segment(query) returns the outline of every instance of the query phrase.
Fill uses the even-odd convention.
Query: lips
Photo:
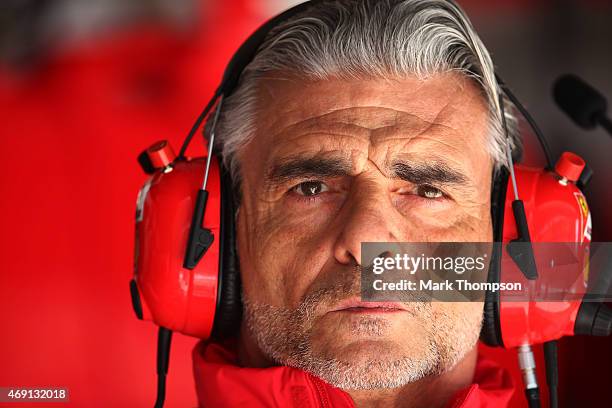
[[[351,298],[340,302],[330,311],[333,312],[367,313],[384,313],[403,312],[408,310],[405,305],[399,302],[365,302],[360,300],[360,298]]]

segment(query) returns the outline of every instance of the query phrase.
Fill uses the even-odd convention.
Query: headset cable
[[[170,351],[171,345],[172,331],[166,328],[160,326],[158,334],[157,361],[157,374],[158,378],[157,389],[157,396],[154,408],[162,408],[164,404],[166,391],[166,378],[168,371]]]

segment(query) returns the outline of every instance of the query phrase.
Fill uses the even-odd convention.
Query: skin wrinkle
[[[432,114],[428,112],[428,117],[419,117],[418,113],[424,114],[422,112],[410,113],[396,109],[383,103],[378,105],[366,104],[355,106],[333,108],[323,112],[316,118],[309,119],[313,121],[323,120],[332,114],[337,113],[345,113],[356,108],[373,108],[391,111],[401,115],[418,118],[422,121],[430,123],[435,122],[436,118],[440,115],[441,111]],[[278,83],[282,79],[277,79],[273,76],[268,76],[268,80],[260,82],[260,90],[263,91],[270,100],[274,100],[279,98],[278,92],[271,84]],[[287,101],[286,110],[299,109],[301,99],[296,101]],[[283,85],[287,87],[294,87],[294,85],[301,84],[303,80],[293,79],[295,80],[286,81]],[[395,87],[400,80],[379,80],[375,80],[385,82],[391,87]],[[271,128],[278,128],[278,122],[282,122],[284,119],[280,117],[273,122]],[[298,124],[290,121],[284,124],[288,130]],[[257,109],[259,111],[265,110],[266,104],[259,102]],[[421,89],[418,87],[408,94],[417,94],[416,99]],[[462,91],[464,89],[463,80],[452,85],[458,85]],[[447,104],[440,109],[443,110],[449,104]],[[322,96],[323,99],[328,96]],[[477,95],[473,98],[479,98]],[[446,76],[449,74],[443,74]]]
[[[288,140],[294,141],[294,138],[299,138],[310,135],[315,133],[304,133],[298,134],[294,137],[290,136],[292,130],[296,127],[302,125],[308,125],[307,122],[312,121],[317,122],[321,121],[326,117],[332,114],[346,111],[346,108],[329,112],[326,114],[316,118],[305,121],[307,123],[293,123],[278,136],[284,136],[283,133],[289,133]],[[444,125],[436,124],[432,122],[425,122],[425,127],[420,133],[414,136],[415,139],[421,137],[425,139],[427,138],[423,134],[431,130],[432,127],[445,127]],[[398,125],[392,126],[386,126],[375,128],[368,128],[357,125],[349,125],[349,127],[353,126],[357,126],[363,129],[368,129],[372,132],[372,136],[374,136],[374,132],[384,132],[386,129],[395,127]],[[396,114],[396,117],[403,114],[404,116],[415,117],[414,115],[410,115],[403,112],[398,111],[394,109],[385,108],[382,108],[390,110]],[[447,102],[438,113],[434,121],[442,115],[444,111],[448,108],[449,104]],[[384,138],[385,141],[398,140],[405,141],[400,138],[389,139],[391,138]],[[329,136],[340,135],[340,133],[330,133]],[[341,124],[345,122],[337,122],[334,124]],[[372,145],[370,143],[370,150],[372,149]],[[450,130],[456,130],[451,128]],[[346,136],[350,137],[352,136],[348,135]],[[450,147],[450,144],[446,145]]]
[[[410,312],[387,315],[360,315],[332,311],[338,301],[360,294],[360,242],[374,241],[423,242],[440,241],[491,241],[489,202],[492,161],[484,145],[487,128],[486,103],[472,94],[479,92],[472,84],[457,88],[457,78],[441,75],[426,80],[406,79],[399,82],[330,80],[302,84],[274,81],[264,86],[273,90],[273,100],[262,96],[256,136],[238,153],[243,174],[242,199],[237,219],[237,246],[241,267],[245,315],[240,336],[241,361],[246,366],[290,365],[301,368],[349,392],[358,407],[403,400],[410,395],[437,396],[426,391],[437,384],[448,390],[470,382],[482,314],[482,304],[432,303],[406,302]],[[266,176],[274,165],[295,158],[340,158],[350,164],[350,174],[321,179],[329,190],[311,198],[300,196],[291,188],[305,180],[296,174],[271,189],[266,187]],[[448,191],[448,198],[432,200],[418,196],[413,183],[391,176],[392,165],[399,161],[415,166],[437,164],[464,175],[468,184],[460,188],[449,183],[438,183],[440,189]],[[434,398],[423,406],[443,405]],[[418,89],[419,99],[408,98]]]
[[[373,164],[378,170],[382,175],[388,176],[389,172],[380,168],[371,158],[366,159]],[[386,158],[384,158],[385,168],[391,167],[389,165],[390,159],[388,158],[390,155],[389,149],[387,147]],[[336,133],[332,133],[326,136],[339,136],[341,135]],[[306,134],[301,135],[303,136],[308,136],[315,135],[315,133],[310,133]],[[443,164],[444,160],[441,158],[437,158],[435,161],[442,162]],[[311,156],[316,156],[320,150],[314,153],[310,153]],[[455,162],[457,163],[457,167],[461,168],[460,162]],[[281,161],[286,161],[292,157],[285,158]],[[303,155],[307,152],[301,152],[301,155]],[[416,137],[410,140],[418,139]],[[299,154],[294,156],[299,156]]]

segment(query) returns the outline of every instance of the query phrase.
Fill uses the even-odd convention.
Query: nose
[[[358,197],[350,197],[338,219],[341,231],[334,245],[334,256],[337,262],[347,265],[361,265],[361,245],[365,242],[398,242],[400,235],[399,230],[400,220],[397,213],[388,196],[380,193],[375,195],[371,194]]]

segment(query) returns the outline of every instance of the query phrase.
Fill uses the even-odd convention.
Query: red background
[[[156,329],[152,324],[137,321],[132,312],[127,286],[132,274],[133,222],[136,194],[145,179],[135,160],[139,152],[158,139],[169,139],[176,148],[213,90],[230,55],[263,17],[245,6],[243,1],[234,1],[231,7],[207,7],[200,17],[203,22],[190,32],[178,33],[160,25],[144,23],[113,32],[97,40],[60,49],[34,69],[16,70],[5,67],[0,72],[0,151],[3,165],[0,174],[0,327],[0,386],[64,386],[70,389],[71,406],[104,407],[152,406],[155,393],[155,361]],[[562,402],[582,401],[583,406],[607,405],[603,400],[609,380],[610,340],[572,339],[561,344]],[[173,342],[166,406],[196,406],[190,355],[196,339],[175,335]],[[483,349],[512,370],[519,384],[514,352]],[[521,390],[515,397],[515,406],[524,406]],[[513,3],[512,7],[526,7],[526,2]]]

